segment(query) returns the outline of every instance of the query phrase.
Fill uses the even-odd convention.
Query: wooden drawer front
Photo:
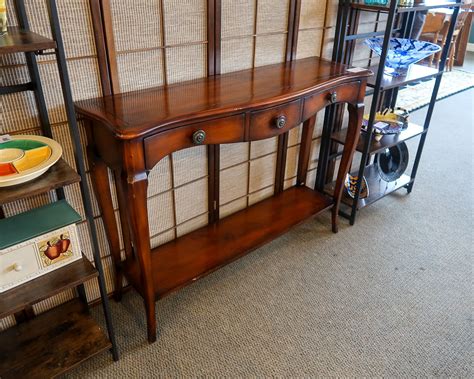
[[[192,124],[163,132],[150,137],[146,138],[144,142],[146,162],[146,168],[150,170],[164,157],[175,151],[189,147],[210,144],[216,144],[238,142],[244,141],[244,114]]]
[[[354,82],[342,85],[330,90],[313,94],[305,98],[304,102],[303,119],[306,120],[322,109],[334,103],[355,102],[358,98],[360,86],[360,81]]]
[[[297,126],[301,121],[301,100],[297,100],[292,102],[275,107],[259,111],[252,112],[250,118],[250,123],[249,140],[258,140],[268,138],[285,132]]]
[[[76,225],[73,224],[42,235],[0,251],[0,293],[68,264],[82,258],[82,255],[78,238]]]
[[[35,250],[26,246],[24,246],[10,253],[4,254],[0,257],[0,288],[2,288],[2,292],[12,287],[16,284],[21,284],[24,278],[31,276],[41,269],[37,260],[37,254]]]

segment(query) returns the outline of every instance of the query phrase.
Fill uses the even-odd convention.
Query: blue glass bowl
[[[391,38],[389,44],[385,65],[385,73],[386,73],[392,76],[403,76],[407,74],[409,66],[431,55],[440,51],[441,47],[433,43],[411,39]],[[380,56],[382,52],[383,38],[371,38],[365,40],[365,44],[373,51]]]

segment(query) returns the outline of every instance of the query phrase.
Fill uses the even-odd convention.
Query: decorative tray
[[[6,187],[23,183],[34,179],[40,176],[59,160],[62,154],[62,148],[56,141],[42,136],[28,135],[15,135],[4,139],[3,143],[0,139],[0,187]]]

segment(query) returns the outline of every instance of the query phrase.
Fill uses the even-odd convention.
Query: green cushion
[[[9,247],[62,227],[81,221],[81,217],[65,200],[61,200],[42,207],[33,209],[29,211],[4,219],[0,219],[0,250]]]

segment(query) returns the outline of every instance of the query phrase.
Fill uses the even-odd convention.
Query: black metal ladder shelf
[[[59,73],[77,172],[61,159],[42,176],[34,181],[15,186],[0,189],[0,217],[5,217],[1,205],[54,190],[58,199],[65,199],[63,187],[75,183],[79,183],[87,223],[92,243],[94,267],[84,255],[83,259],[0,294],[0,313],[3,317],[14,313],[18,321],[24,321],[0,334],[0,342],[4,338],[10,338],[13,332],[21,340],[24,333],[34,334],[36,340],[44,342],[44,337],[33,331],[33,324],[44,329],[57,315],[66,314],[75,320],[74,326],[81,329],[98,327],[88,314],[87,301],[83,282],[97,277],[108,336],[107,342],[97,340],[89,342],[90,354],[86,355],[87,347],[77,349],[82,353],[73,359],[67,359],[66,362],[48,364],[51,371],[45,371],[45,364],[37,368],[41,374],[54,377],[106,348],[110,348],[114,361],[119,358],[100,253],[97,230],[95,225],[90,191],[87,184],[83,150],[75,114],[71,89],[57,7],[55,0],[47,0],[48,12],[52,35],[52,40],[30,31],[24,0],[15,0],[14,3],[19,27],[9,27],[8,35],[0,36],[0,54],[24,53],[31,82],[0,87],[0,96],[25,91],[33,91],[42,132],[46,137],[53,138],[36,56],[48,52],[55,56]],[[82,305],[78,305],[76,300],[59,306],[35,318],[30,306],[57,293],[57,288],[76,288]],[[4,364],[8,354],[9,364],[12,358],[17,362],[22,362],[22,356],[9,350],[0,349],[0,377],[10,377],[27,370],[35,370],[34,364],[25,355],[25,361],[13,371]],[[38,284],[35,288],[45,288],[44,292],[31,291],[28,285],[34,282]],[[20,300],[29,305],[20,312]],[[64,330],[64,338],[74,338],[72,334]],[[64,277],[71,279],[64,283]],[[69,367],[60,367],[63,363]],[[27,355],[29,349],[24,349]],[[0,345],[9,345],[1,342]]]
[[[369,205],[391,193],[405,187],[409,193],[412,191],[440,85],[444,71],[459,10],[462,5],[461,1],[425,0],[424,4],[419,4],[412,7],[398,7],[398,0],[391,0],[387,6],[364,4],[363,0],[358,1],[348,0],[340,0],[339,3],[332,59],[337,62],[351,65],[357,40],[378,36],[383,36],[382,52],[378,64],[371,66],[372,52],[369,59],[369,66],[375,75],[368,80],[367,95],[372,95],[367,131],[362,131],[357,150],[361,155],[360,168],[351,174],[358,177],[354,199],[345,194],[341,201],[349,207],[349,213],[341,210],[341,215],[349,219],[352,226],[355,222],[357,210]],[[408,39],[412,33],[416,12],[429,10],[436,8],[454,8],[450,25],[437,69],[418,64],[412,65],[406,76],[398,77],[384,76],[384,68],[388,51],[390,38],[396,35]],[[409,124],[408,128],[397,136],[384,136],[380,142],[376,142],[373,137],[373,127],[376,113],[386,108],[395,108],[399,89],[404,86],[426,80],[435,77],[435,82],[428,108],[427,114],[423,125]],[[319,160],[321,166],[316,181],[316,188],[330,192],[332,188],[332,174],[335,164],[335,160],[339,157],[338,146],[345,143],[345,131],[341,130],[344,108],[340,105],[334,105],[326,109],[322,141],[329,141],[321,145]],[[414,137],[420,137],[412,170],[410,175],[403,174],[396,182],[386,182],[379,177],[371,161],[371,156]],[[377,18],[373,32],[358,33],[358,25],[361,12],[376,12]],[[360,199],[363,177],[365,177],[371,189],[368,198]],[[386,14],[386,26],[384,30],[378,30],[381,14]]]

